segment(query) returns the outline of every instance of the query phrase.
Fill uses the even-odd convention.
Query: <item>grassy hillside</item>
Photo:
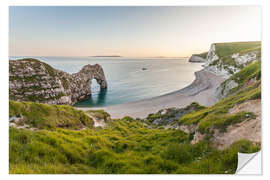
[[[15,123],[18,125],[22,125],[26,124],[31,126],[31,127],[43,129],[52,129],[58,127],[73,129],[80,129],[84,127],[90,128],[93,127],[94,122],[91,118],[81,111],[67,105],[50,105],[42,104],[31,102],[18,102],[10,100],[9,103],[9,117],[16,118],[18,122]]]
[[[239,53],[241,54],[257,50],[260,51],[261,47],[261,42],[259,41],[251,41],[249,42],[241,42],[223,43],[215,43],[216,47],[216,52],[219,57],[226,57],[231,55],[235,53]]]
[[[155,174],[164,173],[234,173],[237,165],[237,152],[253,152],[258,151],[260,147],[252,145],[252,143],[244,140],[236,143],[224,151],[220,151],[210,146],[211,142],[203,141],[194,145],[190,145],[190,135],[178,130],[149,129],[140,122],[131,118],[127,117],[120,120],[111,121],[105,129],[70,130],[59,128],[52,130],[38,130],[34,131],[12,128],[11,126],[9,135],[10,141],[9,151],[10,173],[72,173],[120,173],[124,174],[145,173],[153,173]]]

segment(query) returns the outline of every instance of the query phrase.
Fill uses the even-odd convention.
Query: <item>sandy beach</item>
[[[188,105],[193,102],[197,102],[202,105],[209,106],[215,104],[218,100],[214,95],[216,88],[226,79],[223,77],[215,74],[206,70],[207,69],[203,69],[195,73],[195,80],[191,84],[184,88],[164,95],[148,99],[124,104],[108,106],[109,107],[92,108],[88,108],[84,107],[76,108],[84,111],[92,109],[93,110],[102,109],[107,112],[111,114],[112,118],[121,118],[125,116],[130,116],[134,118],[145,118],[148,114],[157,112],[161,109],[172,107],[176,107],[180,108]]]

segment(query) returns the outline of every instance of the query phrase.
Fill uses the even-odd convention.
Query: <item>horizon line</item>
[[[168,58],[187,58],[192,56],[193,55],[187,56],[120,56],[122,55],[116,56],[111,56],[103,55],[105,56],[100,55],[88,56],[73,56],[57,55],[9,55],[9,57],[79,57],[96,58],[161,58],[159,59],[165,58],[163,59]]]

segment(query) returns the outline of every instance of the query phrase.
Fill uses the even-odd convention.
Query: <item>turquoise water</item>
[[[154,58],[112,58],[90,57],[33,57],[49,64],[53,67],[70,73],[78,72],[84,65],[98,63],[103,67],[108,84],[108,88],[105,90],[100,90],[99,86],[93,79],[91,90],[92,88],[92,96],[87,100],[78,103],[74,106],[93,107],[99,107],[136,101],[162,95],[168,93],[181,89],[191,83],[195,79],[194,72],[202,68],[200,63],[190,63],[185,59]],[[10,59],[18,59],[23,57],[10,57]],[[144,67],[147,70],[143,70]]]

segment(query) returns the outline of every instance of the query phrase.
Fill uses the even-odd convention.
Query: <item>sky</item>
[[[138,7],[82,6],[21,6],[9,6],[9,56],[76,56],[117,55],[129,57],[156,57],[160,56],[169,57],[187,57],[194,53],[198,53],[208,51],[212,43],[221,42],[250,41],[261,41],[261,10],[259,6],[221,6],[217,7],[213,6],[170,6],[164,7],[144,6]]]

